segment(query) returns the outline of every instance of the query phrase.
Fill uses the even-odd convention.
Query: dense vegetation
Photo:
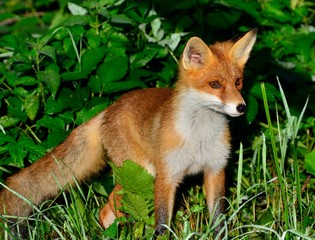
[[[278,0],[264,1],[218,0],[184,0],[180,1],[154,0],[92,0],[82,1],[52,0],[22,1],[6,0],[0,4],[0,110],[0,178],[4,181],[7,176],[32,163],[62,141],[78,125],[86,121],[109,105],[123,93],[133,89],[152,87],[172,87],[176,79],[177,63],[186,40],[195,35],[210,43],[231,38],[254,27],[258,28],[258,39],[246,68],[244,92],[248,106],[247,116],[231,120],[234,149],[228,169],[227,213],[216,221],[224,221],[222,236],[227,239],[315,239],[315,100],[314,96],[315,84],[315,3],[310,0]],[[106,202],[113,183],[109,168],[99,177],[75,190],[71,189],[69,194],[63,193],[56,199],[47,202],[42,206],[34,207],[34,212],[29,221],[29,239],[107,239],[146,239],[151,237],[153,232],[153,180],[148,173],[127,161],[123,169],[113,167],[116,181],[121,181],[125,188],[125,211],[129,214],[128,218],[119,220],[124,224],[103,230],[98,223],[98,209]],[[206,239],[212,236],[211,219],[208,215],[202,186],[185,186],[180,202],[170,234],[172,238],[189,239]],[[135,189],[124,177],[132,176],[139,187]],[[5,237],[11,234],[8,229]]]

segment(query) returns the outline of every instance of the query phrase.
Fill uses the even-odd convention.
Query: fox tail
[[[33,164],[8,178],[5,184],[7,187],[0,192],[0,214],[24,217],[30,214],[32,210],[32,206],[14,193],[8,189],[18,193],[35,205],[38,205],[48,198],[57,195],[60,190],[68,184],[74,184],[75,180],[82,181],[101,170],[105,166],[104,153],[104,148],[101,134],[104,120],[104,111],[91,120],[75,129],[64,142]]]

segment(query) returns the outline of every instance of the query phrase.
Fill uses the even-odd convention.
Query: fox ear
[[[209,48],[200,38],[196,37],[191,37],[187,43],[183,53],[182,60],[182,65],[184,69],[197,68],[201,67],[205,64],[204,63],[208,61],[212,54]]]
[[[235,43],[234,44],[230,52],[231,56],[231,57],[235,62],[241,66],[244,66],[246,63],[248,59],[253,46],[256,40],[257,30],[255,27],[254,29],[253,29],[249,31]]]

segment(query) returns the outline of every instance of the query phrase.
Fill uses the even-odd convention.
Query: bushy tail
[[[102,142],[102,127],[104,120],[104,111],[88,122],[76,128],[62,144],[58,146],[45,156],[30,166],[22,170],[16,174],[8,178],[5,184],[8,187],[31,201],[34,205],[38,205],[48,198],[55,196],[60,190],[60,186],[63,187],[69,184],[74,184],[74,179],[81,181],[94,174],[103,168],[105,164],[104,155],[104,150]],[[31,212],[31,206],[26,202],[7,189],[3,189],[0,193],[0,214],[16,216],[28,216]]]

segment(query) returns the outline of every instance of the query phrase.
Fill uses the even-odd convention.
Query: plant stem
[[[279,157],[278,159],[276,143],[274,135],[272,131],[273,127],[271,121],[268,103],[265,86],[264,83],[261,83],[261,88],[263,99],[266,116],[268,124],[268,130],[271,142],[272,148],[272,152],[278,178],[280,187],[281,195],[284,211],[284,221],[285,229],[288,229],[289,219],[288,204],[287,206],[286,190],[285,185],[286,183],[282,176],[282,172],[280,168]]]

